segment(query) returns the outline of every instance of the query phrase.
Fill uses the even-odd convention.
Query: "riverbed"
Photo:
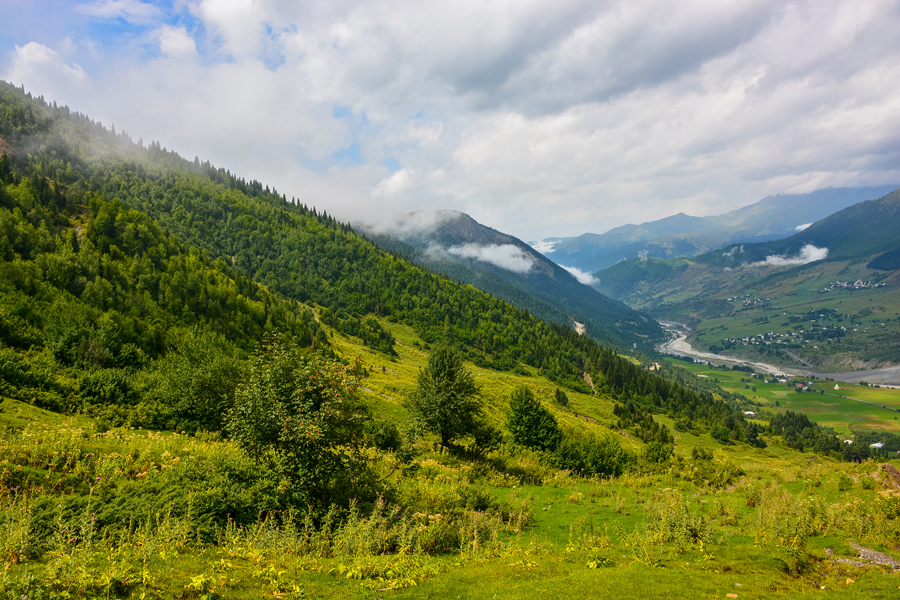
[[[873,370],[842,373],[828,373],[769,364],[761,362],[742,359],[734,357],[699,351],[694,348],[685,340],[691,329],[681,323],[666,321],[659,321],[660,325],[676,337],[665,343],[657,346],[657,351],[704,361],[710,361],[728,365],[743,365],[752,367],[756,370],[782,377],[787,376],[811,376],[823,379],[827,378],[846,383],[857,383],[864,381],[870,384],[878,384],[892,387],[900,385],[900,366]]]

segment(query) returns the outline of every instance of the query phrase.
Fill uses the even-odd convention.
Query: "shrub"
[[[645,462],[659,464],[668,462],[673,453],[673,445],[668,443],[656,441],[648,444],[643,453],[643,458]]]
[[[616,476],[620,475],[635,465],[638,459],[635,454],[623,448],[616,437],[609,435],[600,437],[591,436],[585,437],[565,436],[554,453],[554,464],[560,468],[572,470],[587,475],[599,475]]]
[[[567,406],[569,402],[568,398],[564,391],[557,387],[555,394],[555,398],[556,402],[562,406]]]
[[[712,437],[721,443],[726,445],[731,443],[731,431],[726,427],[722,425],[716,425],[712,428],[711,433]]]
[[[853,480],[845,474],[841,473],[838,478],[838,482],[837,483],[839,491],[845,491],[851,489],[853,486]]]
[[[196,328],[170,332],[171,349],[166,356],[153,362],[152,368],[142,382],[145,401],[151,406],[155,422],[151,424],[165,429],[192,432],[199,430],[215,431],[223,428],[225,415],[233,406],[235,390],[241,377],[241,363],[236,356],[236,348],[222,336]]]
[[[510,410],[507,420],[507,426],[515,442],[530,448],[553,451],[559,445],[562,435],[555,418],[534,396],[529,388],[523,386],[518,388],[511,394],[509,406]]]
[[[363,427],[369,417],[356,395],[357,384],[353,368],[326,361],[318,356],[306,356],[296,346],[284,344],[274,336],[266,336],[260,348],[250,359],[246,378],[236,391],[234,406],[228,421],[228,432],[254,460],[282,475],[284,486],[300,504],[326,506],[332,502],[345,503],[352,497],[374,497],[373,476],[362,455]]]
[[[367,422],[364,429],[374,447],[384,451],[397,451],[401,446],[403,441],[399,429],[392,423],[381,421],[374,420]]]

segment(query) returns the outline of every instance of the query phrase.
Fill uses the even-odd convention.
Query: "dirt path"
[[[586,383],[588,383],[593,391],[596,392],[595,386],[589,373],[588,372],[584,372],[583,374],[583,378]]]

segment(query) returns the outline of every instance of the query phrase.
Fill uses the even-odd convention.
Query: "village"
[[[872,287],[884,287],[883,283],[873,285],[868,281],[863,281],[858,279],[854,282],[845,282],[837,281],[819,291],[820,294],[842,289],[847,290],[855,290],[866,289]]]

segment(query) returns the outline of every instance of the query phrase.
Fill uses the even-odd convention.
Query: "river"
[[[676,337],[665,343],[657,346],[657,351],[680,356],[684,356],[705,361],[715,361],[730,365],[743,365],[752,367],[756,371],[765,372],[779,377],[808,375],[807,371],[727,356],[696,350],[685,340],[690,330],[687,326],[681,323],[666,321],[659,321],[660,325],[668,332]]]
[[[660,325],[668,332],[674,335],[673,339],[656,347],[659,352],[683,356],[705,361],[716,361],[731,365],[744,365],[753,367],[757,371],[762,371],[777,376],[813,376],[819,378],[829,378],[836,381],[851,383],[859,383],[860,381],[892,387],[900,385],[900,366],[873,370],[842,373],[828,373],[802,369],[786,367],[695,350],[685,339],[691,330],[684,324],[668,321],[659,321]]]

